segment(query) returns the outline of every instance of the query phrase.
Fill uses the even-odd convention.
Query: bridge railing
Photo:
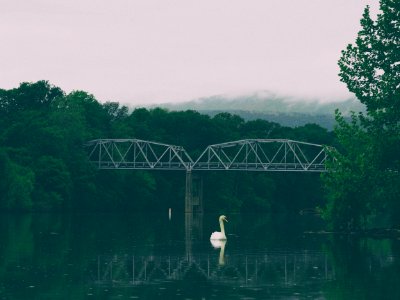
[[[247,139],[218,144],[210,145],[205,149],[195,161],[190,156],[182,146],[172,145],[136,139],[98,139],[86,143],[90,150],[89,159],[96,164],[99,169],[137,169],[170,170],[202,171],[209,170],[256,171],[294,171],[323,172],[327,171],[326,162],[331,159],[324,146],[316,144],[285,139]]]

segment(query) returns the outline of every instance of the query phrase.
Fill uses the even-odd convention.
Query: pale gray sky
[[[131,0],[0,0],[0,88],[10,89],[25,81],[48,80],[67,92],[78,89],[92,93],[100,102],[108,100],[134,104],[155,103],[187,100],[219,94],[241,94],[262,90],[269,90],[279,94],[323,99],[343,99],[350,96],[344,84],[339,82],[337,62],[341,50],[354,41],[360,27],[359,22],[364,8],[368,3],[376,13],[379,0]]]

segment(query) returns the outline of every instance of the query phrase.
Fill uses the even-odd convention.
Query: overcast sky
[[[79,89],[92,93],[98,100],[137,104],[181,101],[221,94],[235,95],[267,90],[280,94],[329,100],[343,99],[350,96],[344,84],[339,82],[337,62],[341,50],[354,41],[360,27],[359,22],[364,8],[368,3],[376,13],[378,5],[378,0],[161,0],[0,0],[0,88],[6,89],[17,87],[22,81],[35,81],[44,79],[68,92]]]

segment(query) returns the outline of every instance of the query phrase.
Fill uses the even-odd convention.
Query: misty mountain
[[[342,101],[329,102],[322,99],[317,99],[313,100],[307,99],[288,97],[284,97],[268,92],[262,92],[244,96],[230,97],[222,95],[213,96],[180,103],[169,103],[157,105],[172,110],[185,110],[189,109],[201,111],[207,110],[208,111],[215,110],[224,111],[228,110],[239,111],[243,111],[272,114],[285,113],[290,114],[295,113],[317,115],[332,115],[337,107],[344,115],[349,115],[351,110],[356,112],[365,110],[364,106],[356,99],[352,98]]]
[[[365,107],[356,99],[352,98],[342,101],[330,102],[317,99],[314,100],[288,97],[282,97],[269,92],[263,92],[245,96],[231,97],[220,95],[179,103],[168,103],[156,105],[171,110],[195,110],[213,116],[218,113],[223,112],[228,112],[239,115],[246,120],[263,119],[281,124],[281,125],[294,127],[303,125],[309,123],[315,123],[331,130],[335,124],[334,115],[335,109],[339,109],[345,116],[349,116],[351,111],[357,112],[361,111],[365,111]]]

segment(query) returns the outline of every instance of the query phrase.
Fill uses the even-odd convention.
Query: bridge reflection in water
[[[186,214],[185,227],[185,253],[180,255],[174,254],[157,255],[153,254],[145,255],[126,254],[102,255],[97,256],[97,267],[93,265],[92,272],[95,284],[101,286],[126,287],[186,280],[207,281],[224,285],[232,285],[242,287],[297,286],[306,284],[319,283],[335,279],[335,271],[328,255],[323,252],[303,250],[299,251],[268,251],[253,253],[241,253],[237,251],[229,252],[229,245],[230,241],[212,245],[218,248],[211,251],[193,252],[193,241],[202,240],[202,214]]]
[[[101,285],[126,286],[154,283],[169,280],[183,280],[188,277],[209,280],[216,282],[246,286],[291,285],[300,285],[304,282],[334,280],[334,271],[325,254],[305,251],[294,254],[268,252],[261,254],[247,254],[225,255],[223,265],[217,253],[214,257],[208,254],[198,254],[190,256],[156,256],[152,255],[146,256],[125,255],[99,256],[97,264],[97,278],[96,283]]]

